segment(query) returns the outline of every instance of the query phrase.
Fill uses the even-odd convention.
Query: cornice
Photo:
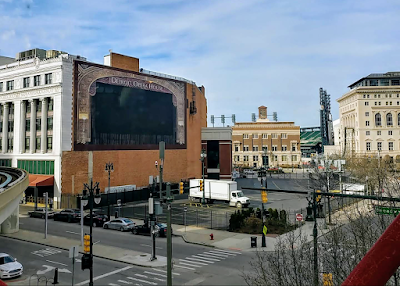
[[[351,90],[336,100],[338,102],[340,102],[352,95],[357,94],[379,93],[384,93],[382,94],[389,93],[400,93],[400,86],[363,86]],[[362,100],[366,100],[363,97]]]

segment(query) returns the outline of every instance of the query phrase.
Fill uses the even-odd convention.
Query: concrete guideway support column
[[[3,209],[1,214],[0,215],[0,221],[3,221],[0,225],[0,234],[9,234],[14,233],[19,231],[19,202],[21,198],[18,198],[8,204],[5,209]],[[3,215],[10,212],[13,212],[6,218],[2,218]],[[14,209],[13,211],[11,210]]]

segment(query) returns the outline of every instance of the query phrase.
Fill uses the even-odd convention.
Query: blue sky
[[[251,115],[261,105],[267,106],[269,115],[276,110],[279,121],[293,121],[303,127],[319,125],[319,88],[323,87],[331,95],[333,119],[338,118],[338,105],[335,100],[348,91],[347,86],[367,74],[400,70],[400,0],[375,1],[367,0],[216,0],[115,0],[111,1],[93,0],[0,0],[0,55],[14,57],[17,52],[33,48],[54,49],[84,56],[91,61],[101,63],[108,50],[141,58],[140,66],[146,69],[183,77],[205,86],[208,103],[208,115],[235,114],[237,121],[251,121]]]

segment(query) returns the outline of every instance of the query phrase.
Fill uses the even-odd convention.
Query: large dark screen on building
[[[165,141],[168,144],[176,144],[176,107],[173,105],[172,94],[152,91],[96,82],[96,93],[91,99],[91,121],[92,133],[91,144],[102,145],[130,145],[157,144],[161,141]]]

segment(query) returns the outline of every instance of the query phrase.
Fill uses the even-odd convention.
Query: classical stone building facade
[[[267,113],[267,107],[261,105],[258,112],[259,116],[257,122],[251,122],[235,123],[232,129],[232,162],[235,167],[255,167],[257,168],[265,166],[272,167],[298,167],[301,161],[300,140],[300,127],[296,126],[294,122],[281,122],[269,121]]]

